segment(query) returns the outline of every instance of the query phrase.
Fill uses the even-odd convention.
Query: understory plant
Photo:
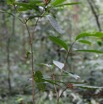
[[[102,89],[103,87],[97,86],[93,86],[85,84],[80,76],[75,73],[74,74],[70,68],[70,62],[68,62],[68,58],[70,58],[72,54],[83,52],[86,53],[86,52],[91,53],[103,54],[103,52],[100,50],[90,49],[84,49],[82,46],[81,49],[75,48],[74,48],[76,44],[81,43],[85,45],[85,44],[90,45],[94,42],[90,41],[89,41],[84,37],[88,37],[92,38],[93,37],[102,39],[103,37],[103,33],[101,32],[83,32],[75,37],[72,43],[71,41],[70,44],[62,39],[56,35],[51,35],[47,36],[48,40],[52,42],[56,45],[59,46],[60,50],[64,52],[64,60],[62,61],[53,59],[52,62],[53,63],[38,63],[38,67],[39,65],[42,69],[43,66],[48,68],[48,70],[52,73],[46,73],[46,75],[44,74],[42,70],[36,70],[35,67],[34,54],[35,56],[33,46],[36,44],[33,44],[34,35],[35,34],[36,36],[36,32],[34,32],[34,34],[31,34],[29,27],[30,22],[34,20],[35,22],[34,31],[35,31],[42,18],[46,18],[46,19],[51,25],[57,33],[61,36],[61,35],[65,35],[65,33],[61,27],[57,22],[54,17],[55,17],[55,13],[53,13],[59,11],[64,8],[62,7],[76,5],[81,5],[81,3],[79,2],[69,2],[66,0],[28,0],[24,2],[23,1],[11,0],[7,0],[8,7],[10,8],[10,11],[2,10],[0,10],[0,12],[7,13],[21,21],[21,22],[25,27],[27,31],[29,40],[29,45],[30,51],[27,51],[26,54],[26,58],[29,59],[30,59],[31,75],[32,83],[32,104],[36,104],[36,100],[35,96],[37,91],[42,92],[49,91],[51,90],[55,96],[56,98],[56,103],[59,104],[60,104],[60,100],[63,96],[64,92],[69,89],[70,90],[74,90],[75,88],[98,89],[98,88]]]

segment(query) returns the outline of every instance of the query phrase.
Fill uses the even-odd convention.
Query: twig
[[[34,88],[35,90],[34,86],[35,88],[34,82],[35,84],[34,79],[34,62],[33,49],[33,43],[32,45],[33,41],[32,43],[32,37],[29,30],[27,23],[25,21],[25,25],[29,36],[29,41],[31,53],[31,60],[32,72],[32,94],[33,104],[35,104],[35,93],[34,90],[35,92]]]
[[[71,45],[67,52],[67,55],[65,60],[63,69],[62,69],[61,74],[62,76],[62,72],[67,72],[65,70],[68,59],[70,53],[72,49],[72,48],[76,41],[74,41]],[[58,102],[60,98],[64,92],[65,90],[66,92],[67,86],[61,93],[58,98]]]
[[[69,50],[67,51],[67,55],[65,60],[63,69],[65,70],[68,59],[70,53],[75,42],[75,40],[70,46]]]
[[[67,86],[62,92],[59,97],[61,97],[63,94],[67,89]]]
[[[33,46],[33,35],[30,34],[29,28],[27,24],[28,21],[25,21],[24,19],[24,23],[26,27],[29,37],[30,48],[31,52],[31,59],[32,73],[32,94],[33,104],[35,104],[35,87],[34,74],[34,59]],[[36,28],[40,18],[42,17],[45,12],[44,10],[40,17],[38,17],[38,20],[37,18],[35,25],[34,30],[34,32]]]
[[[11,15],[12,16],[17,18],[18,19],[24,24],[23,20],[21,18],[17,17],[13,14],[9,12],[2,10],[0,10],[1,13],[6,13]]]
[[[54,89],[56,93],[57,100],[57,104],[59,104],[59,91],[57,89],[56,85],[54,83]],[[52,80],[56,81],[54,72],[52,75]]]
[[[92,0],[87,0],[90,6],[92,12],[95,18],[99,31],[102,31],[100,22],[99,21],[99,17],[95,10],[95,9],[92,3]]]

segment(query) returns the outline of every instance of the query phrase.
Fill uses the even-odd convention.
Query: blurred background
[[[19,17],[25,18],[32,15],[36,13],[38,15],[35,11],[25,11],[21,13],[15,11],[12,6],[7,4],[5,0],[0,0],[0,104],[32,104],[31,85],[31,70],[29,53],[30,49],[29,44],[29,39],[27,31],[25,27],[18,18]],[[35,29],[35,25],[37,18],[29,21],[28,22],[29,29],[31,34],[33,34],[33,45],[34,59],[34,63],[35,71],[38,70],[42,71],[45,76],[51,75],[52,71],[48,67],[39,65],[40,63],[51,64],[53,63],[53,60],[58,60],[62,62],[65,60],[66,54],[60,47],[52,42],[51,40],[47,37],[51,35],[56,36],[60,38],[68,44],[68,48],[73,43],[77,35],[83,32],[89,32],[102,31],[103,25],[103,0],[68,0],[68,2],[82,2],[78,5],[65,6],[58,9],[52,9],[51,14],[59,24],[64,33],[61,35],[52,27],[50,23],[46,17],[41,18]],[[67,69],[74,73],[80,76],[81,80],[82,80],[89,85],[96,86],[103,86],[103,56],[102,54],[82,52],[81,53],[77,52],[72,52],[68,58],[68,65]],[[69,89],[65,91],[63,95],[60,99],[60,104],[103,104],[103,89],[89,89],[91,90],[78,88],[76,89]],[[56,104],[55,93],[49,89],[48,91],[40,92],[37,90],[35,95],[37,104]],[[73,49],[92,49],[103,50],[103,40],[92,37],[86,37],[84,38],[92,42],[92,44],[83,44],[78,42],[74,44]],[[59,73],[58,70],[53,70],[54,72]],[[21,2],[28,2],[28,0],[24,0]],[[70,80],[69,78],[65,78],[66,81]],[[47,86],[52,88],[51,84]],[[13,14],[11,16],[10,12]],[[28,52],[28,57],[26,56]]]

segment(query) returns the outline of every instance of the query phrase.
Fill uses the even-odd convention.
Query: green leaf
[[[79,40],[81,38],[89,36],[98,37],[99,38],[103,38],[103,32],[97,32],[95,33],[82,33],[77,36],[75,40]]]
[[[51,3],[52,6],[56,6],[61,4],[67,0],[53,0],[55,1]]]
[[[37,4],[42,3],[42,0],[30,0],[28,1],[32,4]]]
[[[21,98],[18,98],[17,101],[17,103],[19,103],[25,99]]]
[[[52,84],[59,85],[60,83],[64,84],[66,83],[61,81],[49,79],[44,79],[44,81],[49,83]]]
[[[98,50],[77,50],[75,51],[81,52],[85,52],[94,53],[103,54],[103,52]]]
[[[49,68],[52,68],[53,66],[49,64],[48,64],[41,63],[37,65],[44,66],[45,66]]]
[[[32,15],[34,16],[30,16],[29,15],[28,20],[31,20],[38,17],[43,17],[38,15]]]
[[[22,11],[31,10],[33,9],[38,11],[39,10],[37,5],[30,3],[20,3],[16,2],[15,4],[19,6],[18,11]]]
[[[100,46],[102,46],[102,42],[101,41],[97,41],[97,44]]]
[[[60,46],[66,50],[68,50],[68,45],[62,40],[54,36],[49,36],[49,39],[53,41],[55,43]]]
[[[16,10],[23,12],[21,11],[26,11],[30,9],[27,8],[21,7]]]
[[[30,58],[30,56],[31,52],[29,51],[27,51],[26,54],[26,58]]]
[[[45,83],[37,83],[37,88],[41,91],[45,91],[46,85]]]
[[[66,3],[55,6],[57,7],[66,6],[70,5],[68,6],[72,5],[76,5],[81,3],[79,2],[73,2],[71,3]]]
[[[46,16],[52,26],[58,33],[63,34],[64,32],[61,28],[59,24],[57,22],[51,15],[48,15]]]
[[[28,3],[24,3],[16,2],[15,4],[18,6],[26,7],[30,4]]]
[[[34,75],[34,78],[35,82],[39,83],[40,82],[44,82],[42,73],[40,71],[36,71]]]
[[[40,6],[44,6],[43,0],[29,0],[29,4],[32,5]]]
[[[40,91],[44,91],[46,86],[45,82],[44,84],[45,79],[44,81],[43,76],[41,72],[40,71],[36,71],[34,75],[34,79],[36,83],[37,87]]]
[[[63,71],[64,73],[73,78],[77,80],[78,79],[80,79],[80,76],[74,73],[68,72],[64,70]]]
[[[43,81],[53,84],[58,85],[56,81],[54,80],[43,79],[45,80]]]
[[[103,89],[103,87],[93,86],[91,86],[83,84],[73,84],[73,86],[78,87],[84,88],[87,89],[99,89],[97,88]]]
[[[80,76],[76,74],[72,73],[69,72],[69,76],[77,80],[80,79]]]
[[[80,43],[82,43],[86,44],[91,45],[91,42],[86,40],[79,40]]]
[[[13,4],[15,1],[16,0],[7,0],[7,4]]]

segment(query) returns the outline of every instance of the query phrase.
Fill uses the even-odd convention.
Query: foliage
[[[6,52],[5,49],[1,49],[0,55],[2,56],[1,63],[2,68],[0,76],[3,78],[0,80],[1,88],[0,86],[1,103],[11,102],[9,104],[17,103],[21,103],[21,104],[25,103],[30,104],[38,103],[42,104],[44,100],[46,104],[53,103],[49,101],[51,100],[55,103],[60,104],[69,103],[67,102],[73,103],[77,102],[81,104],[89,103],[100,102],[100,100],[94,100],[94,96],[98,96],[98,94],[102,95],[101,94],[103,87],[102,88],[103,83],[98,82],[103,80],[101,77],[103,73],[102,70],[97,70],[103,65],[98,65],[102,60],[101,56],[98,56],[103,54],[102,42],[103,36],[103,32],[97,31],[96,28],[91,32],[86,31],[82,29],[79,31],[74,25],[78,24],[78,28],[81,28],[79,22],[77,13],[73,18],[67,16],[68,10],[73,16],[73,7],[76,13],[79,6],[82,8],[83,3],[79,2],[71,2],[68,0],[28,0],[21,1],[19,0],[8,0],[5,2],[3,2],[4,7],[1,8],[2,16],[1,14],[3,20],[0,21],[2,23],[1,28],[4,29],[4,33],[1,31],[2,36],[0,38],[2,40],[0,43],[1,47],[6,47]],[[64,20],[70,19],[70,27],[67,23],[65,26]],[[10,100],[12,98],[8,96],[12,96],[15,95],[14,99]],[[83,16],[83,25],[86,18]],[[29,100],[25,97],[31,96]],[[66,28],[69,28],[69,34],[67,29],[65,33]],[[96,62],[96,59],[100,59],[100,61]],[[73,27],[75,31],[71,31]],[[68,7],[70,9],[65,11]],[[68,93],[70,97],[68,99]],[[9,100],[5,100],[6,97]],[[62,18],[64,18],[63,23]],[[90,62],[93,60],[95,62]],[[4,82],[7,80],[7,83]],[[84,101],[87,100],[89,99],[89,101]],[[64,16],[62,15],[64,12]],[[6,55],[2,54],[5,53]],[[73,99],[70,98],[73,97]],[[59,19],[58,17],[59,14]],[[88,93],[89,90],[89,95]]]

